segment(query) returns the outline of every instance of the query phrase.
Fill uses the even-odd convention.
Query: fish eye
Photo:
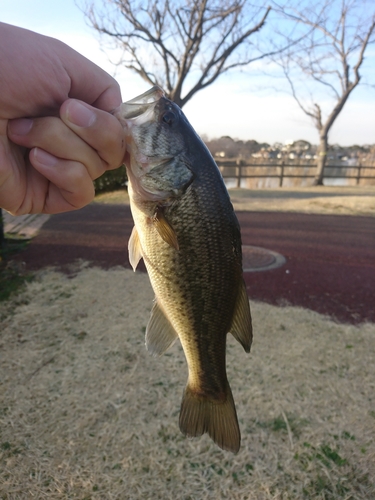
[[[162,121],[167,124],[170,125],[172,125],[176,119],[176,117],[175,113],[169,110],[165,112],[162,118]]]

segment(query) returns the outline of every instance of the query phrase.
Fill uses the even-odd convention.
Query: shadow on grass
[[[0,301],[5,301],[14,293],[26,282],[31,281],[32,277],[31,273],[26,273],[22,262],[16,262],[12,260],[12,257],[19,252],[25,249],[28,245],[30,240],[6,237],[5,236],[0,249]]]

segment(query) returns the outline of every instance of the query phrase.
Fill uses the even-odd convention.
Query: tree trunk
[[[320,142],[318,150],[317,167],[315,177],[313,181],[313,186],[323,185],[324,170],[327,162],[327,158],[328,144],[327,134],[325,134],[320,136]]]
[[[166,96],[171,100],[181,108],[182,108],[184,104],[182,98],[181,100],[181,96],[176,94],[177,93],[173,93],[169,95]]]

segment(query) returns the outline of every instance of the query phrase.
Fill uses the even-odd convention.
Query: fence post
[[[357,167],[357,172],[356,185],[359,185],[360,183],[361,174],[361,170],[362,166],[360,162],[359,165]]]
[[[242,168],[241,169],[242,161],[238,159],[237,158],[236,164],[237,162],[237,171],[238,175],[237,176],[237,188],[240,188],[241,186]]]
[[[284,171],[284,161],[282,161],[280,167],[280,172],[279,187],[282,187],[283,183]]]

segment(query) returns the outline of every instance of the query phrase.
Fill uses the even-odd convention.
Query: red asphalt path
[[[242,229],[243,242],[277,251],[286,257],[287,261],[285,265],[277,269],[263,272],[246,273],[245,278],[249,297],[278,305],[288,303],[311,309],[334,317],[340,321],[355,323],[366,321],[375,322],[375,218],[367,217],[341,216],[290,213],[240,212],[238,216]]]
[[[261,247],[281,253],[288,260],[284,266],[273,270],[245,273],[245,277],[249,298],[275,304],[288,304],[305,307],[333,317],[340,321],[354,323],[366,321],[375,322],[375,217],[321,215],[275,212],[236,212],[241,225],[243,244]],[[70,264],[79,259],[90,260],[93,264],[106,268],[118,265],[129,267],[127,244],[133,224],[128,206],[92,204],[78,211],[52,216],[26,250],[16,256],[16,260],[25,261],[27,270],[36,270],[48,266],[57,266],[63,270],[68,270]]]

